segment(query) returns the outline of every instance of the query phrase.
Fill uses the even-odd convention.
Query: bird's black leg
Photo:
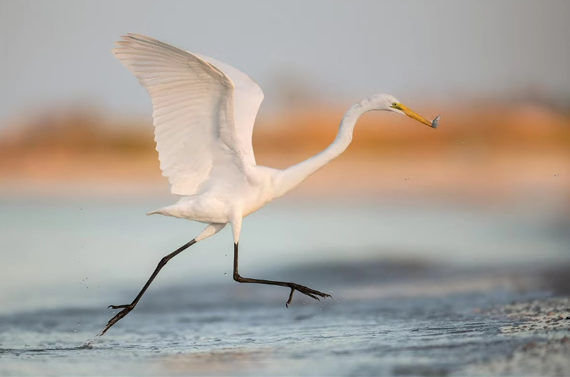
[[[110,305],[109,308],[116,309],[123,309],[112,318],[108,322],[103,330],[99,335],[100,336],[104,334],[111,327],[121,319],[127,315],[137,304],[154,279],[167,262],[174,257],[195,243],[197,241],[193,239],[173,252],[167,255],[161,259],[156,268],[146,283],[138,294],[135,298],[130,304],[118,305]]]
[[[317,300],[319,300],[319,297],[325,298],[327,297],[331,297],[331,295],[317,291],[302,285],[290,282],[274,281],[270,280],[258,279],[246,278],[239,275],[238,270],[238,243],[234,243],[234,260],[233,277],[237,282],[242,283],[251,283],[272,285],[276,285],[290,288],[291,289],[286,305],[288,307],[292,300],[294,291],[296,290],[304,294]]]

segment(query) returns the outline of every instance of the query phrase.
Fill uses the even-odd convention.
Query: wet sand
[[[470,375],[493,376],[567,376],[570,372],[570,296],[565,296],[514,303],[490,311],[485,314],[505,316],[513,320],[514,324],[500,327],[500,332],[506,336],[533,338],[517,348],[511,355],[468,367],[459,374]]]

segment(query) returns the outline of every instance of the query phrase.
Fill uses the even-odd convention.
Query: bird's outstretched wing
[[[220,169],[229,174],[244,170],[255,164],[251,140],[254,121],[264,95],[257,84],[246,75],[233,67],[210,58],[187,52],[146,36],[129,33],[116,43],[113,53],[139,80],[148,91],[152,100],[156,147],[159,154],[160,168],[171,184],[171,192],[180,195],[191,195],[196,193],[201,185]]]

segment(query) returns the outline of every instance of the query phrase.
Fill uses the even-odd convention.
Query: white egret
[[[402,104],[390,94],[379,94],[363,100],[351,107],[344,115],[336,138],[325,150],[302,162],[282,170],[256,165],[252,144],[252,131],[257,112],[264,96],[259,86],[249,77],[235,68],[211,58],[182,50],[149,37],[129,33],[116,43],[113,53],[138,79],[151,95],[156,146],[162,172],[169,179],[172,193],[180,196],[179,202],[148,213],[188,219],[208,224],[199,235],[162,259],[140,292],[130,304],[109,306],[122,310],[109,320],[101,335],[133,309],[163,266],[172,258],[190,246],[215,234],[230,224],[233,232],[234,250],[233,279],[241,283],[253,283],[283,286],[291,289],[285,305],[290,305],[295,290],[315,299],[330,297],[327,294],[296,283],[247,278],[238,273],[238,247],[243,218],[292,189],[344,151],[350,143],[356,121],[365,112],[373,110],[386,110],[406,115],[433,128],[437,127],[439,116],[430,122]]]

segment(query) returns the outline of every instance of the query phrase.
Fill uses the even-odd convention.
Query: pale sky
[[[538,89],[548,94],[568,98],[570,94],[570,1],[400,1],[205,1],[197,2],[140,0],[136,1],[16,1],[0,0],[0,120],[42,107],[72,103],[91,103],[104,109],[123,114],[150,114],[150,102],[145,92],[125,68],[109,53],[114,41],[127,32],[146,34],[185,49],[211,56],[240,68],[258,81],[264,90],[268,107],[276,103],[281,83],[293,78],[316,91],[326,101],[354,101],[376,92],[389,92],[402,99],[427,97],[443,99],[503,95],[521,90]]]

